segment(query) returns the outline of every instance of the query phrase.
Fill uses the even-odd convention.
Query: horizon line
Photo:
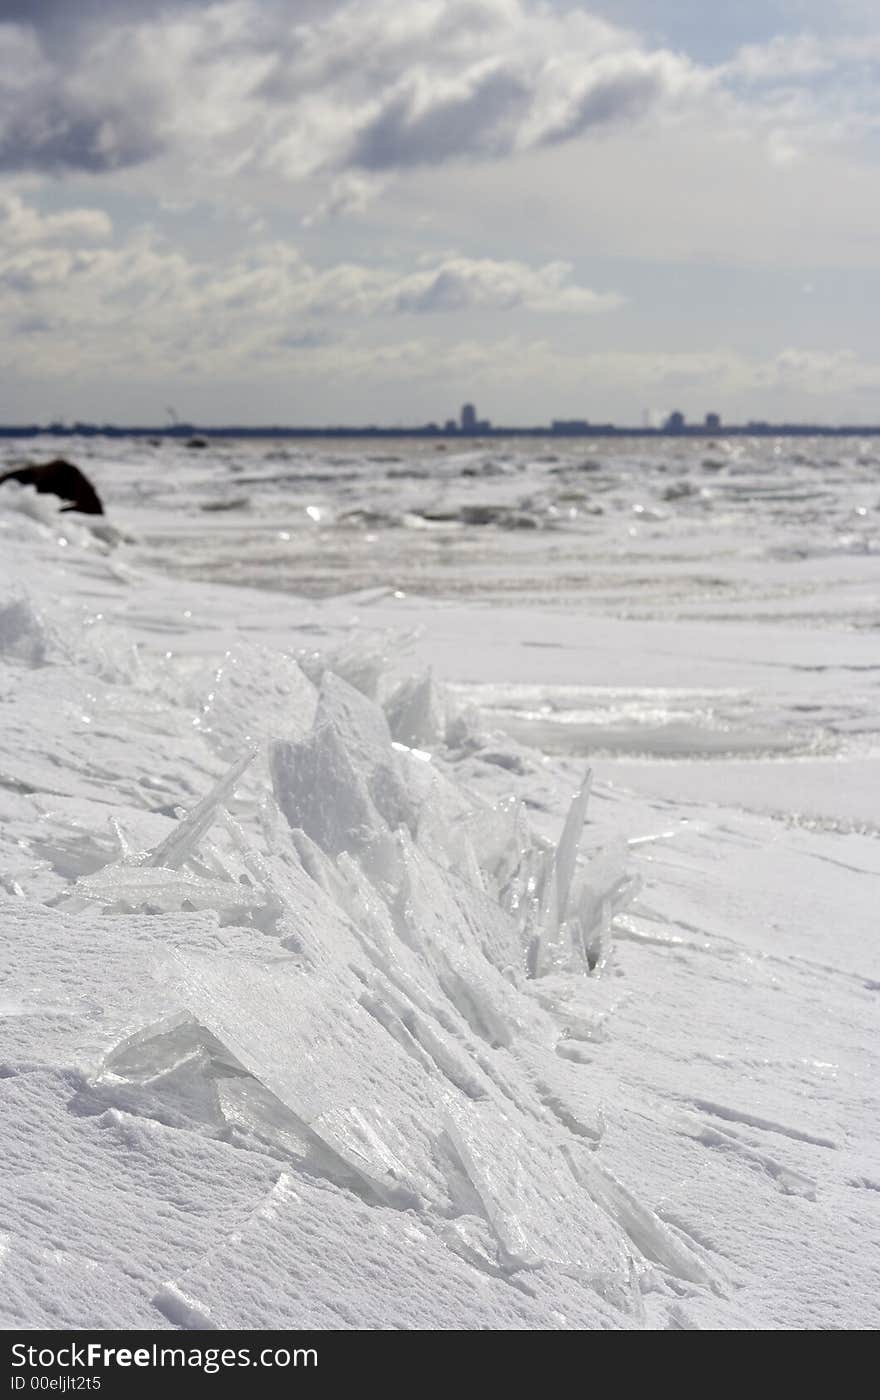
[[[125,436],[175,438],[272,436],[277,437],[414,437],[451,440],[531,436],[575,438],[628,436],[684,438],[715,438],[731,436],[839,436],[880,435],[880,424],[823,423],[790,421],[749,420],[745,423],[713,423],[681,421],[673,425],[632,425],[608,423],[591,423],[587,420],[552,420],[550,424],[522,425],[496,425],[488,421],[471,428],[429,422],[421,425],[341,424],[313,425],[255,424],[206,425],[186,422],[158,425],[103,423],[78,420],[71,424],[61,422],[16,424],[0,423],[0,437],[30,437]]]

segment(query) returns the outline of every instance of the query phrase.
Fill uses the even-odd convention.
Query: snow
[[[0,492],[0,1099],[0,1324],[18,1328],[866,1329],[878,1323],[878,839],[877,464],[867,443],[693,444],[484,444],[442,453],[417,443],[386,465],[359,444],[216,444],[202,452],[99,439],[70,446],[109,504],[109,520],[92,525],[13,485]]]

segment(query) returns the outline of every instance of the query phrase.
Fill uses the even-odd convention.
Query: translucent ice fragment
[[[143,863],[149,866],[175,869],[189,857],[216,818],[221,806],[234,789],[240,777],[255,757],[255,751],[251,750],[242,755],[212,789],[177,825],[167,838],[145,856]]]
[[[45,665],[49,658],[50,643],[46,627],[41,616],[26,597],[14,597],[0,603],[0,655],[8,659],[22,662],[33,667]]]
[[[386,703],[385,710],[392,735],[394,739],[408,746],[433,751],[444,742],[446,723],[446,708],[442,694],[429,672],[420,678],[410,678],[403,681]]]
[[[326,671],[331,670],[370,699],[376,699],[381,679],[388,667],[391,655],[408,646],[417,633],[390,629],[384,632],[371,632],[354,637],[337,648],[323,653],[302,653],[299,659],[303,669],[316,686]]]
[[[512,1109],[509,1114],[489,1101],[475,1103],[460,1099],[450,1102],[445,1121],[448,1136],[499,1241],[501,1262],[510,1270],[539,1268],[543,1264],[556,1264],[577,1274],[615,1279],[624,1297],[629,1288],[630,1273],[628,1251],[619,1231],[577,1183],[565,1158],[541,1126]]]
[[[642,1255],[668,1269],[670,1273],[689,1283],[706,1286],[717,1292],[722,1291],[720,1281],[705,1265],[692,1248],[688,1247],[656,1214],[636,1198],[633,1193],[608,1171],[604,1170],[581,1150],[567,1146],[564,1150],[575,1176],[598,1205],[619,1224]]]
[[[232,1055],[380,1197],[397,1205],[412,1205],[440,1188],[440,1178],[432,1157],[431,1140],[439,1125],[433,1096],[419,1068],[357,1001],[321,979],[302,973],[290,960],[264,965],[249,959],[176,954],[164,973],[180,1003],[225,1046]]]
[[[229,760],[246,748],[252,749],[272,739],[302,739],[311,728],[317,703],[315,688],[293,658],[249,643],[240,643],[227,653],[216,673],[201,712],[199,728],[218,753]]]
[[[353,769],[358,773],[379,813],[392,829],[402,824],[413,830],[415,826],[415,814],[410,805],[406,786],[401,776],[398,756],[392,748],[392,737],[385,714],[379,706],[332,672],[326,672],[322,679],[315,722],[315,730],[325,725],[332,725],[347,753]]]
[[[424,852],[410,842],[404,833],[399,833],[399,845],[402,861],[402,877],[393,910],[398,933],[408,945],[420,951],[434,968],[447,968],[449,955],[456,949],[475,955],[476,961],[485,963],[487,973],[520,965],[521,945],[515,925],[499,906],[480,890],[444,870]]]
[[[583,830],[591,785],[592,775],[588,769],[581,788],[572,801],[556,851],[555,861],[557,916],[559,923],[566,919],[572,878],[575,868],[578,848]]]
[[[599,850],[587,863],[573,893],[571,922],[575,926],[591,969],[602,966],[607,958],[610,945],[612,921],[615,915],[627,906],[638,891],[640,881],[628,871],[628,845],[622,838]]]
[[[276,799],[291,828],[301,828],[327,855],[336,856],[346,850],[372,859],[376,870],[390,874],[396,858],[393,838],[370,796],[363,773],[357,768],[333,725],[323,724],[304,743],[275,742],[269,746],[270,770]]]
[[[102,869],[76,882],[74,900],[97,903],[121,913],[145,909],[164,912],[179,910],[213,910],[222,914],[259,908],[262,902],[254,890],[233,881],[204,879],[186,871],[120,862]]]

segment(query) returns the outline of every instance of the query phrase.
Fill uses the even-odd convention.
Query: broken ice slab
[[[225,917],[240,916],[261,908],[263,901],[259,893],[252,888],[236,882],[201,878],[186,871],[127,864],[121,862],[102,869],[77,881],[70,900],[65,902],[65,907],[80,910],[91,904],[99,904],[106,910],[118,913],[144,911],[172,912],[176,910],[212,910]]]
[[[396,984],[378,974],[372,980],[369,991],[362,993],[361,1003],[404,1047],[430,1073],[438,1072],[470,1098],[483,1098],[490,1092],[489,1083],[470,1051],[469,1038],[461,1033],[457,1036],[444,1028],[420,996],[415,1001],[406,993],[412,989],[403,978]]]
[[[555,858],[556,892],[557,905],[556,914],[560,925],[569,913],[569,895],[577,858],[577,853],[585,822],[592,778],[592,774],[588,769],[580,790],[572,800],[557,848]]]
[[[603,967],[610,949],[612,919],[634,899],[640,887],[640,880],[628,870],[629,856],[628,844],[622,837],[593,854],[580,874],[572,894],[572,923],[576,925],[591,970]]]
[[[348,904],[342,895],[347,886],[341,868],[346,856],[331,861],[302,831],[291,832],[295,848],[284,850],[271,849],[267,856],[255,849],[244,831],[226,814],[223,821],[264,903],[258,910],[251,912],[251,922],[279,939],[281,946],[294,952],[302,963],[336,984],[354,989],[361,987],[370,967],[370,958],[363,953],[369,944],[360,925],[356,926],[347,915]],[[374,890],[358,867],[361,883]],[[373,900],[379,903],[373,890]]]
[[[334,673],[327,671],[322,677],[315,720],[315,730],[326,724],[332,726],[377,810],[392,830],[402,824],[412,831],[415,827],[417,815],[410,803],[406,785],[401,776],[398,757],[392,746],[392,736],[384,713],[379,705],[370,700]]]
[[[186,814],[164,840],[141,860],[144,865],[176,869],[193,853],[201,839],[213,823],[222,805],[233,792],[239,779],[255,757],[255,750],[248,750],[238,758],[204,798]]]
[[[358,632],[353,638],[332,649],[319,652],[298,652],[298,660],[306,675],[318,686],[326,671],[331,671],[372,701],[377,698],[380,682],[387,671],[392,654],[408,647],[419,634],[419,629],[407,631],[389,629],[382,631]]]
[[[43,618],[28,598],[22,595],[4,599],[0,604],[0,654],[5,660],[21,662],[28,666],[37,667],[45,665],[49,659],[52,643]]]
[[[326,723],[317,729],[302,743],[275,742],[270,747],[270,768],[276,801],[292,828],[301,828],[324,853],[334,857],[345,851],[370,858],[370,874],[393,883],[398,861],[393,839],[385,822],[373,803],[362,773],[358,770],[334,727]]]
[[[198,1062],[203,1077],[238,1076],[245,1072],[222,1044],[187,1013],[170,1013],[153,1023],[143,1026],[114,1046],[105,1059],[101,1072],[101,1079],[124,1080],[135,1083],[150,1083],[165,1076],[172,1070]]]
[[[303,973],[285,959],[268,965],[241,958],[205,958],[178,952],[162,972],[171,993],[219,1042],[369,1188],[370,1192],[396,1205],[414,1205],[426,1198],[443,1196],[443,1178],[433,1160],[432,1142],[439,1128],[436,1080],[428,1080],[396,1042],[357,1001],[326,982]]]
[[[576,972],[586,970],[586,962],[581,939],[573,937],[567,923],[571,901],[571,886],[576,866],[578,849],[584,826],[592,776],[589,770],[580,789],[573,799],[541,893],[541,911],[537,933],[530,954],[530,969],[533,976],[540,977],[554,970]]]
[[[576,1178],[594,1200],[625,1232],[635,1247],[645,1258],[655,1262],[682,1281],[707,1287],[716,1292],[725,1291],[717,1272],[708,1266],[696,1252],[696,1247],[687,1244],[663,1221],[612,1174],[604,1169],[582,1149],[567,1143],[562,1149]]]
[[[444,695],[428,671],[424,676],[404,679],[385,703],[385,711],[392,736],[397,741],[409,747],[433,752],[445,742],[447,706]]]
[[[563,1040],[601,1042],[608,1037],[607,1022],[617,1006],[630,995],[606,979],[574,979],[565,975],[555,975],[551,973],[540,979],[526,981],[522,989],[533,998],[549,1013],[560,1028]]]
[[[258,748],[273,739],[299,740],[311,729],[317,704],[316,688],[291,657],[248,642],[240,642],[227,653],[215,674],[198,719],[198,728],[214,749],[229,761],[243,751]]]
[[[517,904],[510,896],[511,886],[536,839],[529,829],[523,805],[514,799],[504,799],[493,805],[487,805],[471,794],[453,785],[443,773],[435,771],[433,786],[426,787],[419,813],[416,843],[439,864],[459,875],[466,883],[491,895],[494,901],[509,911]]]
[[[534,843],[523,804],[513,796],[500,800],[492,806],[480,807],[473,810],[466,820],[465,829],[472,844],[479,865],[490,883],[490,887],[504,903],[505,894],[522,863],[525,853]]]
[[[620,1231],[575,1180],[570,1167],[545,1127],[511,1106],[508,1114],[492,1102],[451,1101],[446,1114],[446,1132],[498,1239],[501,1259],[509,1270],[536,1269],[551,1262],[580,1275],[604,1280],[612,1276],[624,1293],[630,1290],[630,1255]]]
[[[533,1330],[560,1326],[557,1313],[500,1278],[459,1256],[418,1217],[364,1202],[332,1185],[308,1181],[285,1172],[244,1224],[229,1234],[225,1242],[164,1283],[155,1304],[178,1325],[203,1326],[202,1318],[221,1329],[310,1328],[325,1330],[463,1330],[474,1327],[502,1330]]]
[[[180,942],[206,949],[228,951],[254,939],[249,931],[218,928],[216,916],[208,914],[132,915],[116,920],[65,914],[18,899],[3,903],[3,934],[0,938],[0,987],[4,999],[27,1008],[28,1013],[3,1022],[2,1058],[45,1061],[72,1066],[90,1075],[98,1074],[109,1050],[146,1023],[153,1022],[175,1007],[151,976],[152,964]]]
[[[511,969],[516,972],[522,970],[522,949],[518,930],[510,918],[486,895],[439,866],[401,832],[397,835],[403,875],[392,908],[398,934],[409,946],[421,952],[435,969],[446,968],[449,954],[457,948],[470,953],[502,982],[498,970]]]
[[[418,800],[418,821],[416,829],[416,844],[439,864],[465,875],[473,858],[480,867],[468,830],[468,823],[474,812],[475,799],[435,767],[437,766],[420,763],[424,778],[416,795]],[[477,885],[484,886],[482,870]],[[409,766],[410,770],[417,766],[414,759]]]
[[[336,856],[329,856],[303,829],[294,827],[289,833],[301,876],[307,877],[307,883],[317,887],[312,898],[320,898],[328,908],[333,906],[335,919],[349,923],[353,936],[372,953],[379,947],[386,956],[396,940],[393,923],[386,901],[368,877],[358,859],[344,851]]]
[[[542,904],[541,922],[532,958],[533,974],[540,977],[552,972],[594,971],[603,967],[610,953],[612,920],[637,894],[641,882],[628,871],[628,844],[620,838],[598,851],[573,876],[567,900],[568,916],[561,924],[555,912],[558,907],[557,870],[555,865]]]

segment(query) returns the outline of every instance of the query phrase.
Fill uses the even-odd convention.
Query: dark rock
[[[78,467],[64,459],[59,458],[44,464],[30,465],[9,471],[0,476],[0,483],[13,479],[24,485],[33,485],[39,494],[54,494],[70,504],[64,506],[62,511],[76,511],[87,514],[100,515],[104,513],[102,503],[93,485]]]

